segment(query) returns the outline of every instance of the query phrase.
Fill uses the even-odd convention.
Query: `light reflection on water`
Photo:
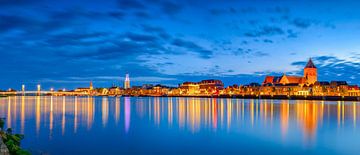
[[[199,154],[244,153],[260,154],[264,153],[281,154],[323,153],[332,154],[355,154],[360,150],[356,146],[360,145],[359,134],[356,124],[359,116],[357,112],[360,106],[357,102],[348,102],[308,101],[227,99],[203,98],[186,98],[142,97],[137,98],[123,97],[51,97],[39,96],[29,97],[17,96],[15,97],[0,98],[0,117],[6,117],[6,126],[14,129],[14,132],[19,132],[25,134],[24,147],[29,149],[35,154],[47,153],[52,154],[67,154],[71,153],[88,154],[108,153],[113,154],[144,154],[153,153],[162,154],[187,153]],[[110,145],[112,149],[104,149]]]

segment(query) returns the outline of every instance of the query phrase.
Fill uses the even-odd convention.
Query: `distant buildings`
[[[314,98],[331,97],[337,96],[338,98],[351,97],[355,97],[356,100],[360,100],[360,88],[356,85],[350,85],[345,81],[333,81],[329,82],[325,81],[318,81],[317,69],[312,60],[310,58],[303,70],[303,76],[286,75],[278,76],[266,76],[262,84],[256,83],[252,83],[245,85],[234,85],[225,87],[222,81],[214,79],[204,80],[197,82],[185,82],[176,87],[170,87],[159,84],[155,85],[151,84],[145,84],[141,86],[130,86],[130,81],[129,74],[126,74],[123,88],[114,85],[109,88],[100,88],[94,89],[91,81],[89,88],[78,88],[72,91],[64,91],[66,90],[55,92],[51,91],[50,95],[73,95],[80,96],[84,95],[99,96],[220,96],[229,97],[233,96],[242,97],[255,97],[274,98],[272,97],[282,98],[301,97],[306,98],[310,96]],[[6,92],[2,92],[1,94],[6,94],[8,91],[11,95],[11,89]],[[40,85],[38,85],[38,90],[40,93]],[[23,85],[23,90],[25,89]]]

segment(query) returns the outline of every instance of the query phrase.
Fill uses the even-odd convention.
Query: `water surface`
[[[28,97],[18,96],[14,97],[0,98],[0,117],[6,117],[6,126],[13,128],[13,132],[26,134],[22,146],[35,154],[151,154],[321,154],[358,154],[360,150],[360,129],[356,126],[359,119],[360,106],[359,102],[346,102],[289,100],[218,99],[205,98],[145,97],[56,97],[38,96]]]

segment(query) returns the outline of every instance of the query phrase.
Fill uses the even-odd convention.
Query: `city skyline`
[[[132,84],[139,85],[150,83],[155,84],[159,83],[171,86],[176,86],[184,81],[199,81],[203,79],[220,79],[227,85],[255,82],[261,83],[266,75],[281,75],[285,73],[291,75],[301,75],[303,66],[308,58],[312,58],[318,66],[319,81],[342,80],[347,81],[352,84],[358,84],[359,60],[358,36],[360,32],[358,18],[358,13],[355,8],[359,6],[359,2],[347,1],[341,4],[331,2],[325,3],[305,1],[296,5],[280,1],[276,1],[236,2],[232,1],[207,3],[203,1],[159,1],[153,2],[136,0],[134,1],[124,0],[101,2],[94,1],[90,2],[80,1],[72,3],[61,2],[55,3],[47,0],[33,1],[6,1],[2,2],[0,14],[1,40],[0,50],[2,54],[0,63],[4,68],[0,85],[1,89],[13,88],[20,90],[22,84],[35,88],[37,84],[41,82],[42,88],[71,89],[88,86],[89,81],[93,81],[98,87],[108,87],[114,83],[120,85],[124,79],[123,75],[130,72],[132,79]],[[307,7],[310,3],[313,7]]]

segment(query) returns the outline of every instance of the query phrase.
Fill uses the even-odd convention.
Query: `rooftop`
[[[313,62],[311,58],[310,58],[305,67],[306,68],[316,68],[316,67]]]

